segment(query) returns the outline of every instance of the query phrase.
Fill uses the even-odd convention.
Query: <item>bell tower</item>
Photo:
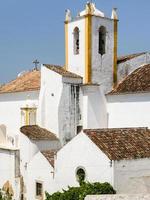
[[[66,51],[65,66],[66,70],[76,73],[82,76],[85,84],[100,84],[102,87],[105,93],[109,91],[117,82],[117,33],[118,19],[116,9],[113,9],[111,18],[105,17],[104,13],[97,9],[94,3],[87,3],[85,9],[77,15],[77,17],[73,19],[69,10],[66,11],[65,30],[65,53]]]

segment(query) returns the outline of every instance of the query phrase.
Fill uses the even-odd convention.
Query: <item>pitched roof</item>
[[[66,70],[61,66],[56,65],[44,64],[44,66],[53,71],[65,77],[72,78],[82,78],[82,77],[76,74]]]
[[[14,80],[4,85],[0,86],[0,94],[3,93],[21,92],[28,91],[35,91],[40,89],[40,71],[38,70],[34,70],[32,71],[26,72],[26,73],[18,77]]]
[[[58,140],[58,139],[55,134],[51,132],[44,128],[42,128],[37,125],[27,125],[29,126],[24,126],[20,128],[20,131],[25,135],[31,139],[34,140],[49,140],[53,141],[54,140]]]
[[[52,166],[53,168],[54,166],[54,158],[57,152],[56,150],[45,150],[47,151],[43,151],[41,152]]]
[[[147,52],[143,52],[141,53],[137,53],[124,56],[122,56],[118,57],[117,64],[119,64],[123,62],[125,62],[129,60],[142,55],[146,53]]]
[[[84,130],[84,132],[97,146],[110,160],[134,159],[141,158],[149,158],[150,156],[150,130],[146,128],[116,128],[114,129],[110,128],[110,129]]]
[[[146,92],[150,92],[150,64],[145,64],[147,65],[142,66],[134,71],[123,79],[117,86],[117,87],[112,90],[109,94],[113,94],[128,93]]]

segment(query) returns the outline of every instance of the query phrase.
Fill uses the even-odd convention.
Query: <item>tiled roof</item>
[[[142,55],[146,53],[147,52],[141,52],[143,53],[129,54],[131,55],[122,56],[118,57],[117,63],[119,64],[123,62],[125,62],[129,60]]]
[[[18,92],[31,91],[35,91],[40,89],[40,71],[38,70],[32,70],[34,71],[27,72],[24,74],[18,77],[14,80],[6,84],[1,86],[0,89],[0,93],[7,93]]]
[[[27,125],[29,126],[24,126],[20,128],[20,131],[25,135],[31,139],[34,140],[49,140],[53,141],[54,140],[58,140],[58,139],[55,134],[51,132],[44,128],[42,128],[37,125]]]
[[[74,73],[70,72],[66,70],[61,66],[56,65],[44,64],[44,66],[53,71],[65,77],[72,78],[82,78],[82,77]]]
[[[97,146],[110,160],[135,159],[140,158],[150,158],[150,130],[146,128],[114,128],[116,129],[109,128],[111,129],[84,130],[84,132]]]
[[[109,94],[113,94],[128,93],[133,93],[146,92],[150,92],[150,64],[149,64],[142,66],[134,71],[123,79],[117,86],[117,87],[112,90]]]
[[[54,166],[54,158],[57,152],[56,150],[45,150],[47,151],[43,151],[41,152],[52,166],[53,168]]]

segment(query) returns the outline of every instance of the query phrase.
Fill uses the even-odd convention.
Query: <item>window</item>
[[[36,113],[37,109],[35,108],[30,108],[26,107],[28,108],[21,108],[21,122],[22,126],[27,125],[36,125]]]
[[[102,55],[106,53],[106,28],[103,26],[102,25],[99,29],[99,50],[98,48],[99,54],[101,54]]]
[[[36,195],[37,197],[41,197],[43,194],[43,184],[39,182],[36,182]]]
[[[74,53],[75,55],[79,54],[80,43],[79,38],[79,29],[77,26],[74,30],[73,34],[74,40]]]
[[[85,181],[86,175],[85,170],[82,168],[78,168],[76,172],[76,176],[77,180],[78,181],[80,185]]]
[[[82,131],[83,127],[84,126],[78,125],[77,128],[77,134],[78,134]]]

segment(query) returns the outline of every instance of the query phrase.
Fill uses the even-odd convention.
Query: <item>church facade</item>
[[[65,66],[61,66],[46,64],[42,64],[40,70],[34,69],[28,72],[19,74],[16,79],[0,87],[0,158],[2,165],[0,165],[0,188],[7,190],[12,194],[15,200],[24,199],[28,200],[39,199],[44,199],[44,191],[51,193],[65,189],[69,186],[78,186],[78,173],[84,174],[84,180],[92,182],[108,182],[112,184],[118,193],[134,193],[139,187],[139,192],[149,192],[150,176],[150,133],[149,129],[150,125],[150,54],[145,52],[119,57],[117,56],[118,18],[116,9],[112,9],[112,16],[109,18],[102,12],[96,8],[94,3],[87,3],[84,11],[80,12],[75,18],[72,17],[70,10],[66,10],[65,27]]]

